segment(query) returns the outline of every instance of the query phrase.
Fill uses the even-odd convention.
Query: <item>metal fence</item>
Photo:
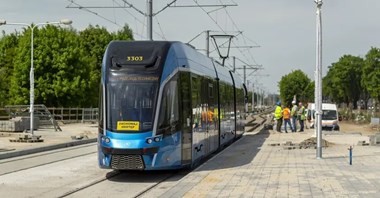
[[[52,108],[48,108],[48,109],[57,121],[70,122],[97,122],[98,118],[98,108],[60,108],[50,107]]]
[[[65,123],[72,122],[89,122],[93,123],[97,122],[98,118],[98,108],[63,108],[49,107],[47,109],[54,118],[57,121],[61,121]],[[8,120],[15,116],[9,113],[9,108],[0,108],[0,120]],[[26,107],[25,106],[25,110],[23,111],[26,117],[29,113],[28,110],[30,109]],[[38,113],[34,115],[38,116]]]

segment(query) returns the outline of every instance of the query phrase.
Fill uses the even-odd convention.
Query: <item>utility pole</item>
[[[247,80],[247,87],[248,93],[246,94],[249,94],[249,91],[250,89],[249,85],[252,81],[252,92],[251,107],[251,111],[254,112],[254,85],[253,81]]]
[[[252,98],[252,103],[254,103],[254,92],[255,94],[254,86],[256,83],[257,85],[256,88],[257,86],[256,96],[257,100],[256,101],[256,105],[259,105],[260,101],[259,100],[259,93],[260,95],[259,89],[258,82],[256,78],[255,82],[251,83],[254,84],[252,85],[253,89]],[[259,75],[255,74],[257,75],[253,75],[259,77],[264,77],[269,76],[269,74]]]
[[[251,108],[253,113],[254,111],[254,83],[252,83],[252,107]]]
[[[256,86],[256,105],[258,108],[259,102],[259,86]]]
[[[244,84],[248,83],[246,81],[246,65],[244,65],[243,68],[243,80]]]
[[[210,48],[209,42],[210,34],[210,30],[206,30],[206,53],[207,57],[209,57],[210,51],[209,46]]]
[[[236,58],[237,57],[233,56],[233,70],[234,74],[236,70]]]
[[[317,10],[316,14],[317,18],[316,25],[317,23],[316,30],[317,28],[316,35],[317,39],[316,48],[316,57],[315,90],[315,100],[316,118],[315,131],[317,138],[317,149],[316,158],[318,159],[322,159],[322,133],[321,129],[322,107],[322,78],[321,80],[322,72],[322,23],[321,14],[322,0],[314,0],[317,5]]]
[[[259,65],[243,65],[243,67],[237,68],[235,66],[233,71],[240,70],[238,69],[243,69],[243,81],[245,85],[246,83],[246,75],[247,77],[246,73],[246,70],[250,69],[254,70],[251,74],[259,69],[263,69],[260,67],[253,67],[256,66],[261,66]],[[246,67],[248,66],[249,68]],[[250,76],[249,74],[248,76]]]
[[[147,34],[148,40],[153,40],[152,34],[153,26],[152,22],[153,20],[153,3],[152,1],[154,0],[147,0]]]
[[[248,76],[249,76],[255,72],[256,71],[260,69],[262,69],[262,65],[256,65],[248,64],[240,59],[235,57],[233,57],[233,66],[234,66],[233,70],[234,72],[239,69],[243,69],[243,81],[245,85],[246,83],[246,70],[250,69],[253,70]],[[235,64],[236,59],[243,63],[242,67],[236,68]]]
[[[238,69],[243,69],[243,83],[247,85],[247,72],[245,72],[249,69],[253,70],[248,76],[250,76],[255,72],[260,69],[262,69],[262,65],[250,65],[245,62],[234,56],[233,57],[233,72],[236,73],[234,72]],[[254,95],[255,92],[254,87],[254,82],[252,82],[252,111],[254,111],[254,100],[255,102]],[[258,105],[261,102],[263,102],[261,98],[259,101],[259,96],[260,92],[259,91],[259,87],[257,86],[256,96],[257,96],[256,104]],[[244,64],[242,67],[238,68],[236,68],[236,59],[240,61]],[[268,75],[263,75],[266,76]],[[257,76],[256,74],[255,76]]]
[[[94,8],[99,9],[104,8],[102,9],[117,8],[123,8],[121,9],[132,8],[132,9],[146,17],[147,17],[147,39],[149,40],[153,40],[153,17],[157,15],[161,12],[168,8],[178,8],[176,7],[183,8],[188,7],[197,8],[201,8],[205,7],[209,8],[214,7],[218,7],[218,9],[211,11],[207,13],[213,12],[222,8],[225,8],[231,6],[238,6],[236,3],[232,4],[213,4],[215,5],[209,4],[199,4],[199,3],[195,1],[195,5],[179,5],[173,4],[178,0],[173,0],[161,9],[155,13],[153,13],[153,0],[147,0],[146,10],[148,10],[145,12],[137,8],[131,3],[127,0],[120,0],[125,4],[123,5],[118,4],[118,6],[84,6],[80,5],[73,0],[67,0],[71,3],[65,8],[74,8],[83,10],[91,13],[101,17],[102,18],[108,21],[116,24],[116,23],[99,15],[99,14],[95,12],[90,10],[90,9]]]

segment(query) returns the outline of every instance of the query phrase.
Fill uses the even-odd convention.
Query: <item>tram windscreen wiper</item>
[[[116,61],[114,57],[111,57],[111,63],[112,67],[117,67],[121,68],[123,66],[121,64]]]
[[[155,66],[157,61],[159,62],[159,61],[161,57],[157,56],[153,58],[155,59],[152,61],[150,61],[150,64],[145,65],[145,68],[149,68]]]

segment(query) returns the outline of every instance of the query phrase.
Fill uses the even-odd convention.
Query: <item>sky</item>
[[[241,68],[245,65],[253,65],[261,68],[257,70],[249,69],[246,73],[250,89],[253,85],[268,93],[279,93],[278,84],[282,77],[298,69],[302,70],[310,79],[314,80],[316,57],[316,5],[313,0],[191,0],[177,0],[174,6],[205,4],[238,4],[221,9],[206,7],[202,9],[198,7],[170,7],[156,15],[153,20],[153,39],[188,42],[204,53],[206,42],[204,30],[212,30],[211,34],[228,34],[237,35],[233,40],[230,56],[236,57],[236,68]],[[0,8],[0,18],[8,22],[29,23],[36,23],[59,20],[65,18],[73,20],[72,27],[79,31],[84,29],[90,24],[106,27],[110,31],[117,31],[126,23],[133,29],[135,40],[146,40],[146,20],[143,15],[131,8],[88,8],[88,10],[68,7],[81,6],[98,6],[117,7],[124,5],[123,0],[36,0],[31,1],[21,0],[0,0],[2,4]],[[380,0],[324,0],[322,8],[322,37],[323,41],[322,54],[322,75],[325,75],[330,65],[346,54],[364,57],[371,47],[380,48]],[[153,0],[154,14],[173,0]],[[146,11],[146,0],[125,0],[144,12]],[[8,25],[0,26],[0,30],[9,33],[20,29],[20,27]],[[211,57],[219,58],[214,48],[214,44],[210,43]],[[225,61],[228,67],[232,67],[232,57]],[[243,77],[243,70],[239,69],[238,73]]]

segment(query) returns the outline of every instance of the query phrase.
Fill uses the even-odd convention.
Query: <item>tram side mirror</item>
[[[179,131],[179,124],[180,124],[178,120],[173,120],[169,123],[171,124],[163,124],[158,127],[157,131],[157,135],[161,135],[162,134],[164,136],[168,136],[174,134],[178,131]]]
[[[179,129],[179,124],[180,124],[178,120],[174,120],[176,121],[171,121],[170,127],[170,131],[168,131],[168,135],[169,134],[171,135],[176,133]]]

